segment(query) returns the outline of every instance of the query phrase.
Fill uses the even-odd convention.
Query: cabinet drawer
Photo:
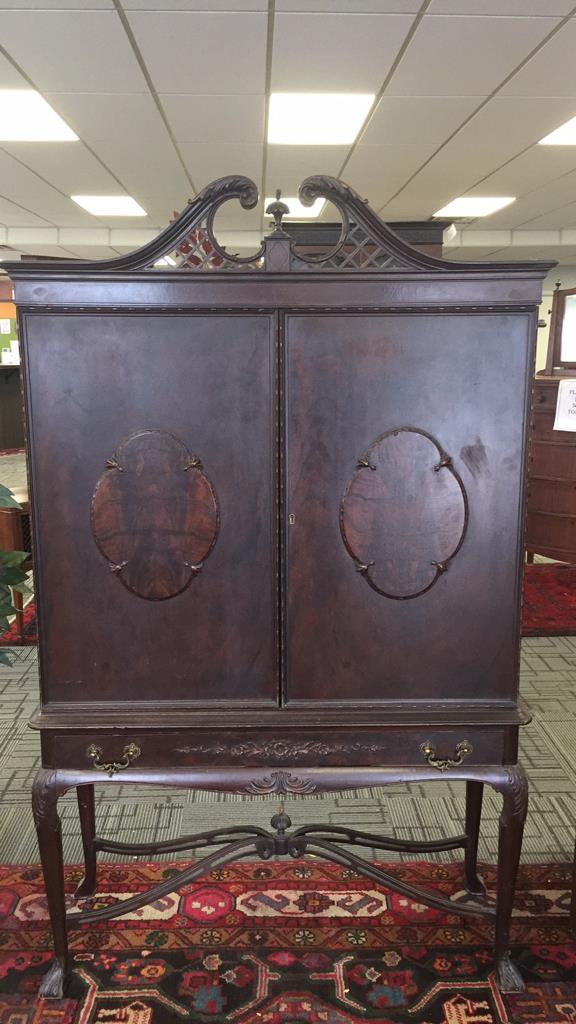
[[[502,726],[480,727],[390,727],[373,730],[317,730],[269,731],[231,730],[219,732],[204,730],[170,730],[87,732],[42,732],[43,764],[48,767],[84,769],[93,767],[104,776],[111,774],[120,779],[125,769],[202,767],[349,766],[425,765],[447,760],[457,760],[466,765],[498,764],[514,761],[516,728]]]
[[[532,407],[534,413],[550,411],[554,412],[556,407],[558,391],[559,380],[550,385],[536,381],[534,389]]]
[[[539,551],[541,546],[552,545],[557,548],[572,551],[576,550],[576,513],[570,515],[531,511],[527,515],[526,537],[526,545],[529,550]]]
[[[528,491],[528,512],[571,514],[576,515],[576,479],[571,481],[540,478],[529,478]]]
[[[571,480],[576,479],[576,443],[568,444],[560,439],[548,442],[532,439],[530,447],[529,466],[529,481],[533,475]]]

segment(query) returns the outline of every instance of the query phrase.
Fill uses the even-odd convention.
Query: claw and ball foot
[[[525,989],[525,984],[519,971],[511,959],[510,953],[506,953],[497,960],[497,973],[498,985],[501,992],[505,994],[513,994],[522,993]]]
[[[39,990],[39,995],[41,998],[62,999],[64,995],[65,965],[63,961],[58,958],[53,960],[48,971],[42,980]]]

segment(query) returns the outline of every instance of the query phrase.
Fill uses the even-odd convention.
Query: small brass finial
[[[275,195],[276,195],[276,199],[266,207],[265,213],[272,216],[274,220],[274,234],[284,235],[285,233],[282,227],[282,221],[283,217],[289,214],[290,210],[286,203],[281,201],[281,190],[277,188]]]

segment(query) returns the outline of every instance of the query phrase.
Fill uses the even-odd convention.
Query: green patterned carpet
[[[531,800],[523,853],[524,861],[571,860],[576,826],[576,637],[564,638],[530,638],[523,641],[522,692],[533,713],[534,721],[523,730],[521,757],[531,780]],[[0,863],[36,861],[37,853],[29,800],[30,789],[38,759],[38,737],[26,724],[37,702],[37,667],[35,647],[12,648],[14,659],[12,667],[0,666]],[[278,800],[108,784],[98,788],[98,831],[118,839],[138,841],[161,839],[224,825],[255,822],[266,826]],[[287,799],[286,808],[295,822],[313,821],[349,825],[366,830],[386,831],[408,838],[432,838],[459,832],[464,810],[463,784],[441,782],[422,785],[401,785],[346,794]],[[487,791],[480,849],[481,859],[495,861],[499,798]],[[61,802],[67,862],[82,859],[74,798],[66,795]],[[458,851],[443,856],[458,859]]]

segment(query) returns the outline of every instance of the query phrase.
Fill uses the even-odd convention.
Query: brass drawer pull
[[[87,748],[86,753],[88,757],[92,760],[94,767],[105,772],[111,777],[120,771],[129,767],[141,754],[141,750],[135,743],[131,742],[124,747],[122,760],[107,762],[103,760],[103,753],[102,748],[92,744]]]
[[[456,745],[454,757],[444,759],[436,757],[436,747],[429,742],[423,743],[420,748],[428,764],[440,771],[444,771],[461,765],[466,757],[473,753],[473,746],[469,741],[463,740]]]

